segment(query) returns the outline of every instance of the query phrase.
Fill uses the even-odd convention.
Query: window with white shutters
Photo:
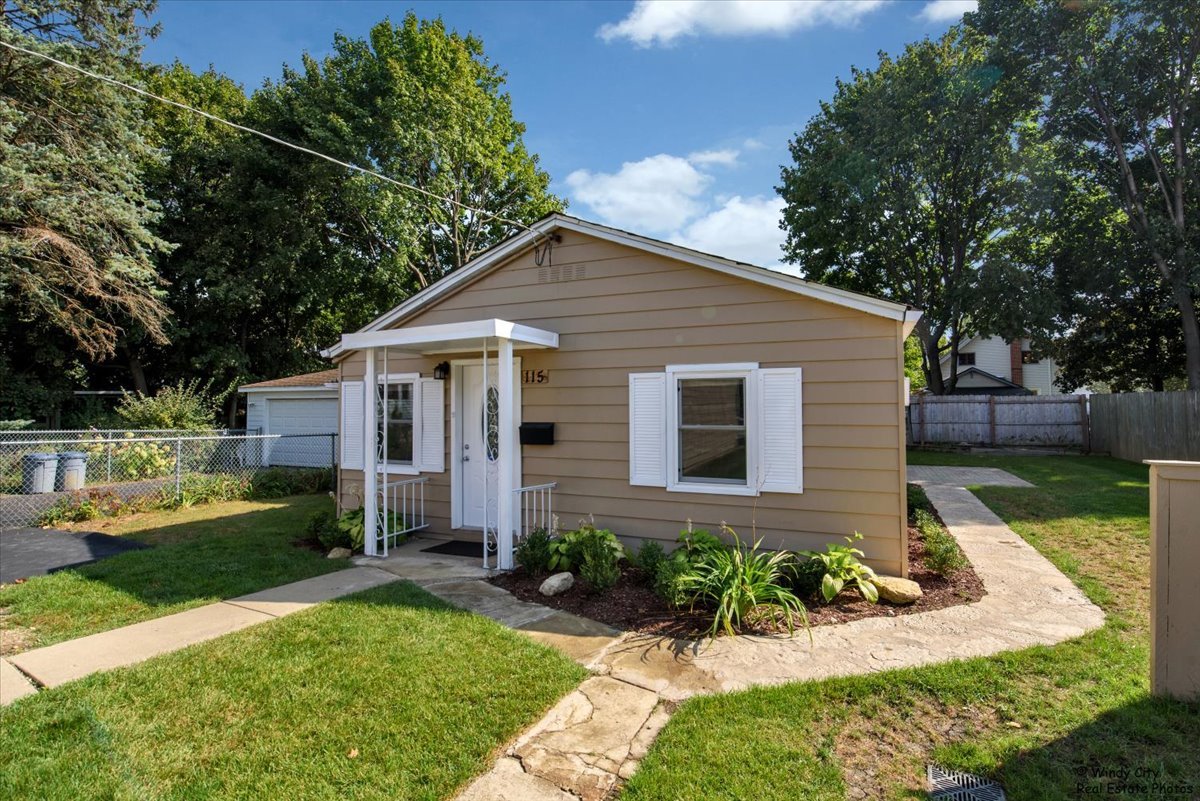
[[[762,492],[802,493],[801,368],[760,368],[754,363],[704,365],[671,365],[662,373],[630,374],[630,484],[664,487],[671,491],[719,494],[756,495]]]

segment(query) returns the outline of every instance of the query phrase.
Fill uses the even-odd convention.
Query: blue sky
[[[146,49],[146,59],[163,63],[177,58],[197,70],[211,65],[251,89],[279,76],[283,63],[298,64],[303,51],[319,57],[328,53],[335,31],[361,38],[382,18],[401,19],[408,9],[423,17],[441,16],[451,28],[481,36],[489,58],[506,70],[516,116],[527,125],[526,143],[552,177],[554,191],[570,200],[570,213],[767,267],[779,261],[779,169],[788,159],[787,142],[833,93],[835,78],[848,76],[851,66],[873,67],[880,49],[896,54],[907,42],[940,35],[975,3],[968,0],[743,0],[722,3],[685,0],[642,0],[638,2],[388,2],[329,0],[162,0],[156,18],[163,31]]]

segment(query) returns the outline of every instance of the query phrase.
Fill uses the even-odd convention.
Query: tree
[[[1011,213],[1019,188],[1015,173],[1019,139],[1033,103],[1022,85],[1009,83],[987,59],[983,38],[967,30],[953,29],[940,40],[911,44],[897,60],[883,53],[875,71],[853,69],[850,81],[838,81],[835,95],[790,146],[794,164],[783,169],[780,193],[786,202],[782,226],[787,233],[786,260],[799,265],[808,278],[914,305],[925,313],[915,331],[922,349],[922,367],[929,389],[937,395],[953,390],[956,374],[943,381],[938,360],[947,349],[954,363],[961,338],[972,333],[995,333],[984,329],[995,319],[989,307],[999,300],[997,291],[984,292],[984,266],[1003,257],[1012,226]]]
[[[157,230],[180,247],[159,262],[170,281],[169,302],[175,315],[170,350],[142,341],[132,355],[156,383],[204,374],[221,382],[315,369],[321,365],[319,349],[336,341],[343,331],[356,329],[517,229],[462,208],[255,137],[200,122],[193,116],[170,112],[155,120],[156,137],[167,155],[166,167],[150,170],[148,179],[165,212]],[[337,36],[330,56],[320,61],[305,55],[300,69],[285,68],[281,80],[258,89],[246,103],[229,80],[211,72],[195,75],[180,65],[154,72],[147,80],[167,96],[329,155],[526,224],[563,205],[547,191],[549,180],[520,140],[524,128],[513,119],[501,72],[485,60],[480,41],[448,32],[440,21],[424,22],[409,14],[400,27],[381,21],[365,41]]]
[[[1045,98],[1043,135],[1067,144],[1079,155],[1078,169],[1108,193],[1157,274],[1161,293],[1138,287],[1137,298],[1168,294],[1175,307],[1185,349],[1185,370],[1189,389],[1200,389],[1200,328],[1196,305],[1200,284],[1197,244],[1200,236],[1195,209],[1200,193],[1197,172],[1200,148],[1197,124],[1200,100],[1200,6],[1168,0],[1110,0],[1098,3],[1064,3],[1042,0],[1016,4],[999,0],[982,0],[978,13],[968,16],[968,24],[992,38],[992,52],[1013,79],[1036,87]]]
[[[0,292],[0,307],[25,325],[62,331],[89,358],[111,355],[122,328],[132,320],[154,340],[165,343],[163,323],[167,312],[152,259],[168,246],[148,228],[158,212],[139,181],[139,162],[152,158],[141,132],[141,102],[129,93],[27,55],[5,49],[0,52]],[[127,77],[139,54],[143,30],[136,19],[153,10],[153,0],[107,0],[103,2],[14,0],[0,5],[0,27],[5,41],[105,73]]]
[[[1055,298],[1055,310],[1049,330],[1034,333],[1035,347],[1054,357],[1061,369],[1058,385],[1066,391],[1080,386],[1105,387],[1113,391],[1162,390],[1174,382],[1184,383],[1185,351],[1178,310],[1157,277],[1157,271],[1145,245],[1128,227],[1124,211],[1105,188],[1087,180],[1087,173],[1069,167],[1075,161],[1069,148],[1060,147],[1051,174],[1033,174],[1031,184],[1042,187],[1037,205],[1048,211],[1041,235],[1031,228],[1027,240],[1044,242],[1037,261],[1050,267],[1043,290]]]

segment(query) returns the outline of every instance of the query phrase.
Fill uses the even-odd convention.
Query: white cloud
[[[978,6],[977,0],[931,0],[922,9],[918,16],[924,21],[933,23],[956,22],[961,18],[964,13],[976,11]]]
[[[742,36],[760,34],[781,35],[822,24],[849,25],[882,4],[883,0],[729,0],[725,2],[709,2],[705,0],[637,0],[635,6],[622,21],[602,25],[597,34],[607,42],[624,38],[643,48],[656,44],[669,45],[682,37],[706,34],[717,36]]]
[[[719,208],[691,222],[679,233],[671,237],[672,241],[697,250],[765,267],[777,267],[782,257],[781,247],[785,240],[785,233],[778,227],[785,204],[781,198],[757,196],[746,198],[732,196]]]
[[[694,165],[702,166],[713,165],[731,166],[736,165],[739,152],[733,149],[720,149],[694,152],[688,155],[687,160]]]
[[[564,179],[573,200],[585,204],[604,222],[618,227],[649,233],[662,233],[678,229],[705,209],[701,197],[713,178],[700,171],[686,159],[664,153],[633,162],[625,162],[617,173],[592,172],[584,169],[573,171]]]

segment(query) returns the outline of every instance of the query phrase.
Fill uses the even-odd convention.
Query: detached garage
[[[247,398],[247,428],[250,433],[286,435],[332,435],[338,432],[338,370],[333,369],[244,385],[238,388]],[[296,438],[269,441],[263,452],[264,463],[271,466],[328,467],[332,451],[328,441],[321,438],[294,437]]]

